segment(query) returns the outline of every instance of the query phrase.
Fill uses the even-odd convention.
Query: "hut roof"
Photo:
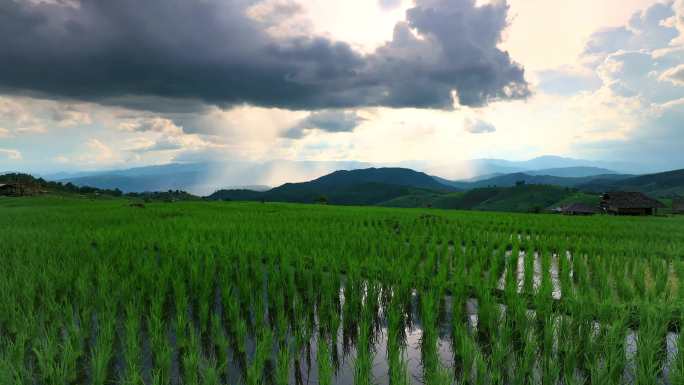
[[[684,198],[677,198],[673,199],[673,209],[680,210],[684,210]]]
[[[587,213],[590,214],[598,213],[599,211],[600,210],[596,207],[590,206],[586,204],[582,203],[573,203],[563,208],[563,211],[566,212]]]
[[[606,193],[603,198],[604,202],[613,207],[630,209],[631,208],[664,208],[665,206],[659,201],[649,197],[642,193],[638,192],[628,192],[616,191]]]

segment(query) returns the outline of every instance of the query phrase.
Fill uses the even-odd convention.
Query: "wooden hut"
[[[15,197],[36,195],[43,192],[35,186],[14,182],[9,182],[11,183],[0,184],[0,196],[6,196]]]
[[[672,204],[672,212],[676,214],[684,214],[684,198],[679,197],[681,198],[674,198]]]
[[[634,215],[641,216],[657,214],[657,210],[666,207],[659,201],[649,197],[642,193],[638,192],[629,192],[616,191],[606,193],[602,196],[601,205],[602,210],[607,213],[617,215]]]
[[[22,189],[20,185],[16,183],[8,183],[4,184],[0,184],[0,196],[18,196],[22,195]]]

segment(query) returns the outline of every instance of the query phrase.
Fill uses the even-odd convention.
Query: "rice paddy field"
[[[67,198],[0,199],[0,384],[208,384],[565,384],[684,384],[684,338],[680,332],[684,315],[684,217],[627,218],[598,216],[586,217],[282,204],[199,202],[146,204],[144,208],[129,206],[129,201]]]

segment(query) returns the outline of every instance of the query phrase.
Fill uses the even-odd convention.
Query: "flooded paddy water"
[[[318,333],[322,329],[315,310],[310,329],[304,334],[310,336],[297,347],[296,337],[289,329],[285,339],[290,347],[287,383],[300,385],[325,383],[344,385],[358,384],[356,365],[358,359],[359,325],[355,324],[349,329],[342,318],[335,339]],[[414,289],[411,293],[410,305],[405,317],[399,343],[400,356],[406,372],[406,382],[412,384],[429,384],[426,373],[424,328],[421,323],[419,307],[419,294]],[[437,364],[440,369],[464,382],[462,363],[457,352],[459,341],[453,336],[453,298],[446,294],[442,300],[433,348],[437,355]],[[372,320],[368,351],[372,360],[368,379],[370,383],[379,385],[392,384],[388,342],[389,336],[386,308],[380,305]],[[257,353],[257,343],[255,335],[249,334],[245,336],[245,349],[241,354],[236,346],[229,346],[225,353],[229,363],[220,370],[220,377],[224,383],[233,384],[247,383],[249,363],[254,361]],[[623,343],[624,366],[621,384],[638,384],[636,374],[639,331],[627,328]],[[659,384],[674,384],[668,376],[678,357],[678,333],[668,332],[662,342],[665,347],[660,369],[657,374]],[[264,364],[264,374],[259,383],[272,384],[279,383],[275,373],[283,346],[274,341]],[[469,335],[474,337],[478,334],[479,314],[479,304],[477,298],[468,298],[464,304],[464,321]],[[175,334],[170,327],[168,336],[171,348],[171,384],[183,384],[181,370],[182,364]],[[556,315],[553,320],[553,356],[558,356],[563,341],[561,328],[563,315]],[[327,344],[329,350],[326,354],[330,361],[332,371],[327,379],[321,379],[320,373],[319,350],[321,343]],[[147,347],[142,357],[144,361],[143,384],[153,384],[153,355]],[[535,355],[530,384],[544,384],[540,364],[542,357]],[[489,372],[478,372],[474,368],[469,376],[472,383],[494,383]],[[575,381],[585,382],[591,374],[577,367],[572,373]],[[603,328],[599,322],[592,322],[590,335],[595,338],[600,334]],[[503,303],[496,306],[501,322],[505,320],[507,308]],[[343,284],[339,291],[339,308],[343,309],[345,302],[345,289]],[[536,317],[535,309],[527,309],[526,314],[533,324]],[[503,371],[513,374],[515,360],[511,360]],[[220,313],[220,298],[215,305],[214,311]],[[378,293],[378,303],[382,302],[382,293]],[[604,362],[596,362],[597,366],[608,365]],[[560,377],[556,384],[565,384]],[[484,354],[478,346],[478,354]],[[144,346],[149,346],[149,341],[145,341]],[[123,375],[120,368],[116,373]],[[364,301],[369,299],[364,295]]]

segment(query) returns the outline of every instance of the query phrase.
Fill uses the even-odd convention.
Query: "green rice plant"
[[[254,357],[247,369],[245,381],[247,385],[258,385],[264,383],[264,370],[266,362],[269,358],[272,347],[272,334],[269,330],[264,329],[258,339],[257,338],[256,351]]]
[[[409,381],[407,364],[404,358],[406,347],[403,308],[402,297],[406,290],[397,286],[390,290],[391,294],[389,301],[386,308],[387,318],[387,350],[389,373],[390,383],[400,385],[408,385]]]
[[[122,382],[127,385],[143,385],[143,380],[141,370],[142,355],[140,333],[140,327],[139,308],[134,302],[127,305],[125,325],[124,351],[125,359],[125,377]]]
[[[221,373],[223,369],[217,362],[216,360],[203,360],[202,369],[200,373],[201,383],[203,385],[217,385],[221,384]]]
[[[655,310],[646,306],[642,309],[637,339],[636,368],[636,382],[639,384],[657,384],[661,376],[666,357],[665,346],[665,340],[667,332],[667,328],[661,317],[655,313]]]
[[[436,303],[435,293],[427,292],[420,296],[420,313],[423,332],[421,342],[422,363],[424,374],[425,382],[431,384],[436,383],[439,376],[439,361],[437,347],[436,312]]]
[[[601,329],[607,329],[601,333],[602,337],[600,343],[600,354],[590,361],[589,373],[592,383],[611,384],[622,384],[626,365],[625,342],[627,331],[627,326],[624,318],[622,319],[618,318],[612,325],[603,325]]]
[[[34,342],[33,347],[33,352],[36,358],[38,368],[40,373],[40,377],[42,381],[47,382],[63,383],[67,381],[65,373],[57,366],[59,350],[58,342],[55,328],[49,328],[48,330],[44,330],[37,341]]]
[[[331,385],[333,378],[333,371],[332,360],[328,340],[324,337],[320,335],[318,339],[317,350],[318,380],[319,385]]]
[[[673,261],[675,268],[676,273],[677,289],[678,289],[677,296],[680,301],[684,300],[684,258],[679,260]]]
[[[96,341],[92,350],[90,359],[92,376],[92,381],[94,385],[104,385],[108,377],[108,371],[113,352],[114,338],[114,314],[104,314],[98,321],[98,329]]]
[[[228,361],[228,352],[230,345],[228,338],[223,328],[219,314],[212,314],[211,321],[211,339],[213,343],[215,358],[212,363],[215,364],[211,367],[214,367],[221,371],[225,369],[226,364]],[[220,376],[220,372],[217,374]]]
[[[289,383],[290,369],[290,353],[289,348],[286,344],[285,346],[281,346],[277,357],[274,378],[276,385],[286,385]]]
[[[25,364],[27,359],[27,352],[29,344],[29,338],[26,332],[22,330],[17,332],[14,336],[13,340],[7,336],[0,336],[0,346],[3,346],[0,350],[0,364],[2,364],[2,375],[8,383],[19,383],[24,384],[32,377],[32,373],[28,369]]]
[[[172,353],[172,349],[167,334],[166,326],[161,315],[154,311],[148,315],[147,327],[149,334],[154,359],[155,371],[154,375],[160,383],[168,384],[171,379]]]
[[[189,385],[200,385],[200,375],[202,370],[201,365],[202,359],[201,350],[198,333],[192,327],[180,329],[177,327],[176,332],[178,336],[183,335],[185,330],[187,330],[187,336],[182,337],[185,342],[181,357],[183,370],[183,383]]]
[[[523,350],[518,353],[517,364],[514,371],[513,384],[527,384],[534,377],[535,365],[537,362],[537,338],[535,338],[533,330],[530,330],[528,334],[525,336],[523,344]]]
[[[244,355],[246,354],[246,344],[248,331],[246,321],[241,317],[238,301],[231,296],[229,301],[226,304],[228,322],[232,329],[231,331],[235,341],[238,353]]]
[[[461,321],[452,323],[452,346],[454,346],[455,360],[457,376],[461,378],[463,382],[470,382],[475,376],[473,371],[476,360],[476,356],[478,355],[477,346],[467,328]]]
[[[372,369],[373,355],[371,351],[371,340],[372,326],[370,320],[370,315],[366,307],[364,309],[364,313],[361,318],[358,328],[359,328],[358,337],[356,347],[356,357],[354,363],[354,385],[372,385]]]

